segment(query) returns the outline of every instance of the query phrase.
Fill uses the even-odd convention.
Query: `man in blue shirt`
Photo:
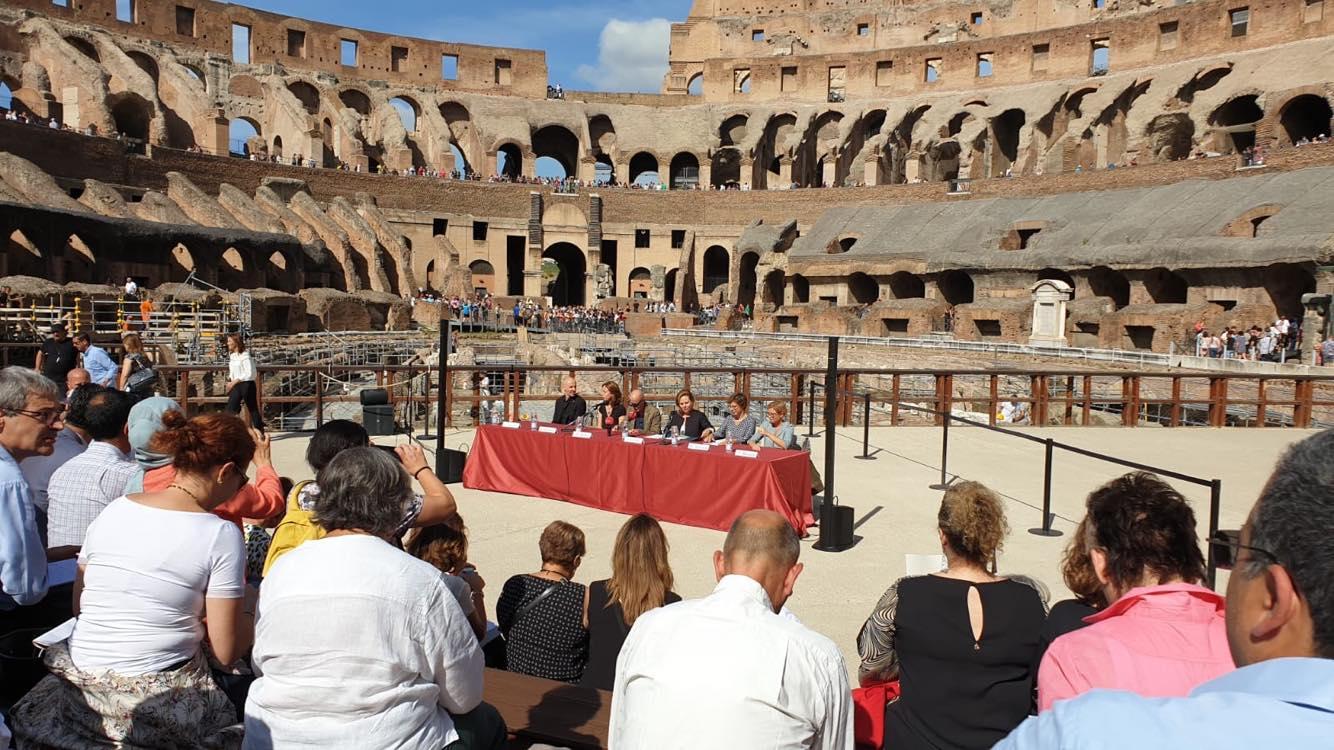
[[[1051,710],[1027,720],[997,746],[998,750],[1124,748],[1246,748],[1328,748],[1334,740],[1334,546],[1328,541],[1334,519],[1334,430],[1327,430],[1292,446],[1279,462],[1236,540],[1211,540],[1219,567],[1233,569],[1227,589],[1226,618],[1229,644],[1237,670],[1199,686],[1186,698],[1146,699],[1127,692],[1096,690],[1072,700],[1057,702]]]
[[[7,632],[19,623],[13,610],[38,603],[47,593],[45,549],[38,532],[33,501],[17,462],[29,457],[52,454],[57,433],[63,426],[59,386],[35,371],[19,367],[0,369],[0,633]]]
[[[73,338],[74,346],[82,354],[83,362],[83,368],[89,371],[93,383],[101,386],[116,388],[119,369],[104,349],[93,345],[87,333],[81,332]]]

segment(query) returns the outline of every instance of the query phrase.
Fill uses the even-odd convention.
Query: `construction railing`
[[[85,331],[96,336],[110,336],[128,332],[138,333],[149,343],[165,343],[195,337],[213,338],[223,329],[227,314],[222,308],[207,308],[195,303],[176,301],[155,303],[151,311],[143,312],[137,299],[106,299],[73,297],[53,305],[32,304],[25,307],[0,307],[0,341],[33,341],[44,338],[51,325],[58,322],[64,323],[72,331]]]

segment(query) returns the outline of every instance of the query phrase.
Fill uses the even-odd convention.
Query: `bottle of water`
[[[679,444],[679,436],[680,430],[679,426],[672,426],[670,431],[671,435],[670,437],[671,445],[675,446]]]
[[[497,409],[492,412],[492,421],[493,425],[500,425],[502,422],[502,416],[500,411],[501,410]]]
[[[725,440],[725,448],[726,452],[731,453],[733,452],[733,441],[731,437],[727,437]]]
[[[538,431],[538,421],[535,413],[530,415],[530,431]]]

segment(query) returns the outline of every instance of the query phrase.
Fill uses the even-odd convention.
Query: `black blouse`
[[[624,405],[618,404],[609,408],[608,402],[599,402],[596,407],[596,411],[599,419],[598,426],[603,429],[614,428],[619,424],[620,418],[626,416],[626,409]]]
[[[704,431],[714,429],[702,411],[692,410],[689,416],[683,421],[681,413],[677,411],[673,411],[666,426],[666,431],[670,431],[673,426],[681,426],[681,431],[683,435],[696,439],[700,438]]]
[[[623,607],[618,603],[608,604],[610,598],[606,579],[590,583],[588,612],[589,656],[587,667],[580,682],[582,686],[611,691],[614,685],[616,662],[622,646],[631,628],[625,623]],[[667,592],[664,604],[679,602],[682,597],[672,592]]]
[[[588,633],[582,625],[585,586],[571,582],[554,582],[528,574],[512,576],[504,585],[496,609],[498,625],[506,640],[506,656],[509,671],[565,682],[577,682],[581,677],[588,658]],[[549,587],[557,588],[516,621],[517,611]]]

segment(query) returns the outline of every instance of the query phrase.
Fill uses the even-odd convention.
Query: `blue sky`
[[[450,41],[541,49],[546,51],[550,81],[569,89],[658,92],[667,67],[668,23],[684,21],[691,4],[690,0],[492,0],[485,2],[410,0],[382,0],[378,2],[330,2],[326,0],[265,0],[241,4],[283,14],[388,33]]]

